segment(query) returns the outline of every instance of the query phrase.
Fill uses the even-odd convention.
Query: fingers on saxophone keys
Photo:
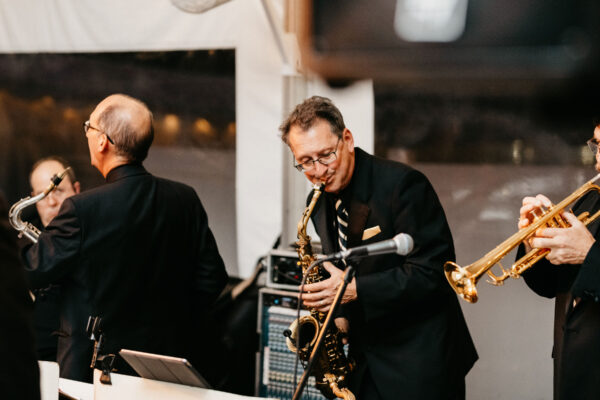
[[[315,308],[319,311],[324,311],[328,310],[329,306],[328,302],[324,299],[317,299],[313,300],[303,300],[303,303],[305,307],[310,308]]]
[[[306,307],[316,307],[320,305],[320,301],[322,300],[322,296],[321,296],[317,293],[302,293],[301,295],[301,299]]]

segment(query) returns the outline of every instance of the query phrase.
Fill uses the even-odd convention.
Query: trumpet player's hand
[[[525,228],[530,225],[533,221],[536,214],[541,215],[542,211],[542,208],[549,208],[552,204],[550,200],[546,196],[539,194],[534,197],[527,197],[523,198],[522,202],[522,206],[520,209],[520,214],[518,224],[518,228],[521,229]],[[526,253],[532,250],[531,239],[524,241]]]
[[[323,267],[329,272],[330,277],[322,281],[310,284],[304,286],[304,291],[301,296],[305,306],[310,308],[314,308],[321,312],[327,312],[334,300],[338,288],[342,283],[344,275],[344,271],[339,269],[329,262],[324,262]],[[351,282],[347,285],[346,290],[340,303],[344,304],[357,299],[356,284],[356,280],[354,277]]]
[[[575,215],[569,212],[565,212],[561,215],[572,225],[568,228],[544,228],[537,231],[535,237],[531,239],[531,245],[536,248],[545,248],[550,249],[550,253],[546,257],[551,263],[556,265],[563,264],[582,264],[595,240],[595,239],[583,223],[577,219]]]

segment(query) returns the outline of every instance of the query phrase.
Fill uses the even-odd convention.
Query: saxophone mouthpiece
[[[67,167],[67,168],[57,175],[55,173],[51,179],[51,183],[48,187],[44,192],[47,195],[56,187],[59,185],[64,178],[67,173],[71,168],[72,167]]]
[[[54,175],[52,179],[52,182],[57,186],[63,179],[69,170],[71,170],[71,167],[67,167],[66,169],[61,172],[58,176]]]

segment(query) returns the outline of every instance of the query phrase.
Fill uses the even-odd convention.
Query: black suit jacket
[[[554,346],[552,354],[554,361],[554,398],[561,400],[600,399],[600,244],[595,242],[582,265],[562,265],[556,266],[543,259],[523,274],[527,285],[540,295],[549,298],[556,298],[555,307]],[[592,213],[600,209],[600,196],[595,192],[591,192],[574,206],[573,211],[577,215],[585,211]],[[587,227],[597,240],[600,239],[600,222],[595,221]],[[523,256],[524,250],[521,245],[517,257]],[[578,303],[572,304],[576,298]]]
[[[105,339],[102,354],[115,353],[124,348],[187,358],[210,379],[211,368],[203,372],[204,360],[210,368],[212,343],[206,343],[206,335],[214,329],[207,321],[208,309],[225,286],[227,275],[214,238],[208,226],[207,216],[194,190],[186,185],[152,176],[140,165],[132,164],[117,167],[108,173],[105,185],[68,198],[63,204],[58,215],[41,235],[38,242],[26,252],[25,257],[32,270],[29,274],[33,286],[42,286],[58,282],[62,288],[61,329],[63,336],[59,340],[59,356],[70,351],[75,353],[71,359],[72,364],[61,365],[61,376],[79,378],[82,371],[89,372],[91,343],[84,335],[87,316],[101,316]]]
[[[57,349],[60,315],[60,310],[59,306],[60,298],[60,289],[58,285],[51,285],[44,288],[31,289],[35,299],[34,306],[33,323],[36,342],[36,348],[38,360],[50,361],[57,362]],[[24,209],[21,217],[39,229],[44,229],[35,207]],[[22,249],[30,245],[31,241],[24,237],[20,237],[17,241],[19,248]]]
[[[356,147],[355,168],[351,182],[340,195],[349,212],[348,231],[348,248],[389,239],[402,232],[410,234],[414,240],[414,250],[406,257],[393,254],[368,257],[355,263],[356,269],[357,300],[346,305],[343,311],[350,319],[350,351],[357,361],[358,371],[351,380],[354,393],[358,393],[366,371],[370,373],[379,393],[386,399],[442,399],[454,397],[464,383],[464,377],[478,358],[456,297],[446,280],[443,271],[443,262],[455,259],[452,237],[441,205],[434,190],[424,175],[406,165],[373,157]],[[333,221],[335,212],[330,194],[326,193],[313,212],[313,221],[321,239],[324,253],[335,252],[337,235]],[[365,229],[379,227],[380,233],[366,240],[362,240]]]
[[[12,399],[40,400],[39,370],[34,350],[34,340],[32,326],[32,300],[28,294],[25,274],[18,257],[18,248],[16,242],[16,233],[9,225],[7,218],[8,210],[3,196],[0,191],[0,361],[0,398]]]

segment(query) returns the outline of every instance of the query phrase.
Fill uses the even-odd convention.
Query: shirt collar
[[[134,163],[124,164],[118,166],[114,168],[107,174],[106,179],[106,183],[110,183],[131,176],[146,174],[149,174],[142,165],[141,163],[135,162]]]

